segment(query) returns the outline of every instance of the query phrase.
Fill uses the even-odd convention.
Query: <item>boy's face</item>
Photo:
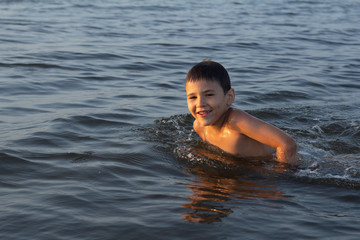
[[[227,111],[234,100],[234,93],[233,89],[229,90],[226,95],[218,82],[202,80],[194,82],[186,82],[186,88],[188,109],[195,119],[203,126],[208,126],[210,125],[223,124],[217,120],[219,120],[223,117],[225,112]]]

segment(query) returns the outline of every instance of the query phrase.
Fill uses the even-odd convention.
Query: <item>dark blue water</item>
[[[360,218],[360,24],[360,2],[353,0],[298,1],[293,0],[245,1],[198,1],[190,0],[174,2],[158,1],[88,1],[0,0],[0,239],[290,239],[358,239]],[[228,69],[236,95],[235,106],[279,127],[296,139],[299,147],[299,166],[295,168],[278,164],[270,159],[236,159],[200,141],[191,130],[192,119],[187,110],[184,83],[185,76],[190,67],[206,57],[221,63]]]

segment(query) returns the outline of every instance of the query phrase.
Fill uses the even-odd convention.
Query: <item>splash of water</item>
[[[226,153],[216,147],[202,141],[194,132],[192,128],[193,117],[189,114],[177,115],[159,120],[155,122],[155,127],[151,130],[155,137],[154,141],[161,143],[166,151],[173,153],[182,165],[189,169],[200,168],[206,171],[224,176],[251,176],[272,177],[290,177],[301,181],[322,183],[354,188],[360,188],[360,157],[357,153],[346,152],[347,148],[351,150],[352,145],[348,143],[352,137],[359,135],[359,124],[353,121],[348,123],[340,120],[336,120],[325,124],[318,119],[312,118],[312,126],[308,126],[287,130],[290,135],[295,135],[299,146],[298,160],[299,166],[295,169],[291,169],[286,166],[281,166],[273,159],[240,159]],[[339,146],[331,146],[337,142]],[[344,149],[344,153],[340,153],[341,149]],[[257,112],[258,115],[263,112]]]

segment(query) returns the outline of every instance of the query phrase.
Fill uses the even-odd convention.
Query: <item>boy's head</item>
[[[216,125],[224,122],[219,120],[223,118],[233,102],[235,97],[234,89],[231,88],[230,79],[228,74],[224,67],[218,63],[209,60],[205,60],[195,65],[187,74],[185,88],[186,86],[187,102],[188,108],[190,112],[200,125],[205,126]]]
[[[230,78],[226,69],[220,64],[216,62],[209,60],[203,60],[203,61],[193,66],[188,73],[186,77],[186,83],[189,82],[194,82],[202,80],[209,81],[214,81],[219,83],[223,90],[225,95],[231,88],[231,85]]]

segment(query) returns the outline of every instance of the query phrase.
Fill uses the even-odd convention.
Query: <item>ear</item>
[[[234,101],[235,99],[235,92],[233,88],[231,88],[226,94],[226,103],[229,108]]]

